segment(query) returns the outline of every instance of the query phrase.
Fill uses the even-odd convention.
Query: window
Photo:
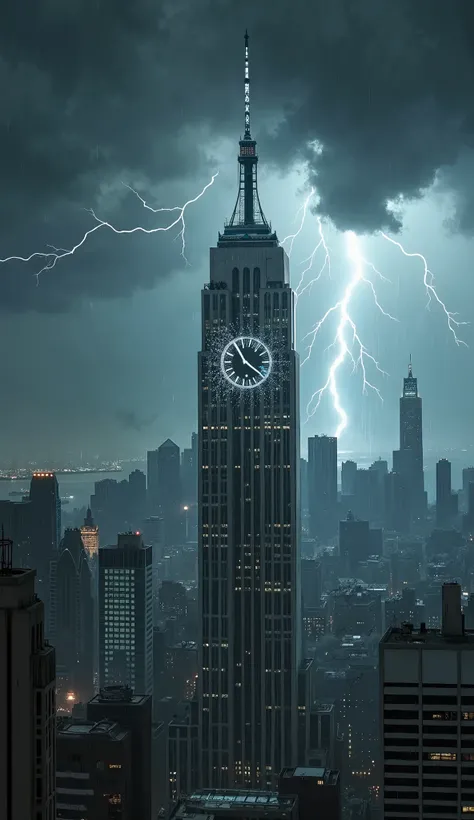
[[[120,769],[122,768],[122,764],[116,763],[109,763],[108,766],[109,769]]]
[[[424,759],[440,761],[453,761],[457,760],[457,753],[441,752],[437,752],[435,753],[428,753],[426,758],[424,754]]]

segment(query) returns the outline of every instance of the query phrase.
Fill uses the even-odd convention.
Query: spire
[[[249,36],[246,30],[244,38],[245,47],[244,56],[244,135],[239,142],[239,189],[236,203],[230,221],[226,224],[224,233],[219,235],[219,246],[237,242],[260,241],[270,241],[272,245],[277,243],[277,239],[264,215],[259,198],[257,186],[257,168],[258,158],[256,150],[256,141],[252,139],[250,125],[250,86],[249,63]]]
[[[417,378],[413,376],[412,357],[410,353],[408,368],[408,376],[404,378],[403,383],[403,398],[413,398],[418,397],[418,391]]]
[[[249,67],[249,39],[248,32],[246,29],[245,36],[245,68],[244,91],[245,121],[245,126],[244,139],[249,140],[251,139],[250,124],[250,90]]]

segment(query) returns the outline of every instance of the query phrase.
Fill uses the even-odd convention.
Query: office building
[[[337,438],[316,435],[308,439],[308,501],[310,521],[309,533],[311,537],[323,541],[332,539],[337,532]]]
[[[447,529],[453,526],[457,513],[458,496],[452,492],[451,479],[451,462],[446,459],[442,459],[437,462],[436,469],[436,526],[441,529]]]
[[[156,451],[149,451],[147,455],[147,481],[148,511],[150,515],[160,515],[163,520],[163,546],[168,547],[178,546],[183,540],[181,529],[182,517],[182,495],[180,471],[180,451],[178,446],[168,438]]]
[[[152,586],[152,548],[144,545],[139,533],[119,534],[117,546],[100,547],[99,552],[99,669],[101,686],[120,684],[129,686],[142,694],[153,694],[153,609]]]
[[[89,820],[110,820],[115,817],[124,820],[133,820],[132,733],[115,721],[103,719],[96,722],[67,718],[58,719],[56,746],[57,769],[56,773],[57,793],[57,820],[69,820],[80,817]]]
[[[135,694],[128,686],[110,686],[101,688],[99,694],[87,703],[87,720],[96,723],[100,721],[114,722],[131,733],[131,753],[132,757],[131,776],[133,801],[131,815],[131,820],[141,820],[151,817],[152,803],[152,779],[151,772],[152,750],[152,699],[149,695]],[[166,765],[164,760],[161,765]]]
[[[326,820],[341,820],[341,793],[339,772],[335,770],[313,767],[298,767],[294,768],[286,768],[280,773],[278,790],[280,797],[285,795],[298,797],[298,820],[312,820],[316,817],[320,817]]]
[[[217,790],[206,789],[193,791],[177,803],[170,815],[170,820],[265,820],[270,817],[276,820],[298,820],[298,799],[295,795],[287,796],[279,796],[277,792],[221,789]]]
[[[465,630],[461,604],[461,589],[458,584],[447,583],[442,586],[442,629],[427,629],[423,622],[417,629],[410,623],[398,628],[389,628],[380,643],[380,677],[382,741],[382,758],[384,766],[383,795],[384,818],[413,818],[417,819],[459,817],[474,813],[474,702],[474,632]]]
[[[319,606],[322,593],[322,569],[320,561],[313,559],[301,559],[301,585],[303,609]]]
[[[93,561],[98,559],[99,541],[99,527],[95,524],[90,507],[89,507],[82,527],[81,528],[81,535],[84,547],[86,551],[88,558]]]
[[[30,512],[32,565],[37,572],[37,591],[44,603],[46,616],[46,632],[49,625],[49,596],[50,562],[57,557],[61,531],[61,505],[57,478],[53,472],[37,472],[31,477],[29,497],[31,508]]]
[[[298,680],[302,658],[299,535],[299,362],[294,343],[294,294],[290,286],[288,257],[263,214],[258,194],[256,143],[250,132],[248,61],[248,37],[245,50],[245,132],[239,144],[239,191],[233,214],[210,254],[210,280],[202,292],[202,347],[199,356],[199,577],[201,628],[199,672],[200,758],[199,786],[208,788],[274,786],[282,766],[298,764]]]
[[[474,467],[467,467],[462,470],[462,511],[466,513],[468,509],[469,491],[469,485],[474,483]]]
[[[351,512],[349,512],[346,519],[339,522],[339,550],[344,569],[349,574],[355,574],[358,563],[367,559],[372,554],[369,522],[366,520],[357,520]]]
[[[94,628],[94,603],[92,591],[92,574],[82,540],[81,529],[67,529],[61,542],[57,559],[51,562],[51,576],[50,639],[56,650],[56,659],[58,678],[62,680],[57,692],[58,707],[65,708],[75,702],[85,702],[93,695],[93,680],[95,639]]]
[[[394,471],[406,474],[409,480],[410,491],[412,502],[412,518],[417,519],[424,517],[426,509],[426,500],[424,488],[423,457],[422,404],[422,400],[418,393],[417,378],[413,376],[411,358],[408,369],[408,375],[403,381],[403,393],[400,399],[400,452],[406,451],[410,452],[410,459],[406,458],[406,467],[398,470],[394,464]]]
[[[55,651],[44,639],[44,605],[35,592],[35,571],[28,569],[14,569],[12,559],[12,543],[5,538],[0,543],[0,817],[4,820],[56,820],[55,774],[56,770],[55,749]]]
[[[342,462],[341,471],[341,492],[343,496],[353,496],[355,492],[355,485],[357,469],[357,463],[351,460],[349,460]]]

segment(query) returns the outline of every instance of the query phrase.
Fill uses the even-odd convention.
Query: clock
[[[273,365],[271,353],[267,346],[259,339],[249,336],[240,336],[227,343],[221,354],[221,371],[226,380],[235,387],[242,389],[252,389],[261,385],[269,376]]]

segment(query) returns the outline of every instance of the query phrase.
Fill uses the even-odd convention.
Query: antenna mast
[[[245,118],[245,126],[244,139],[251,139],[250,124],[250,90],[249,67],[249,37],[247,29],[244,36],[245,43],[245,69],[244,92]]]

